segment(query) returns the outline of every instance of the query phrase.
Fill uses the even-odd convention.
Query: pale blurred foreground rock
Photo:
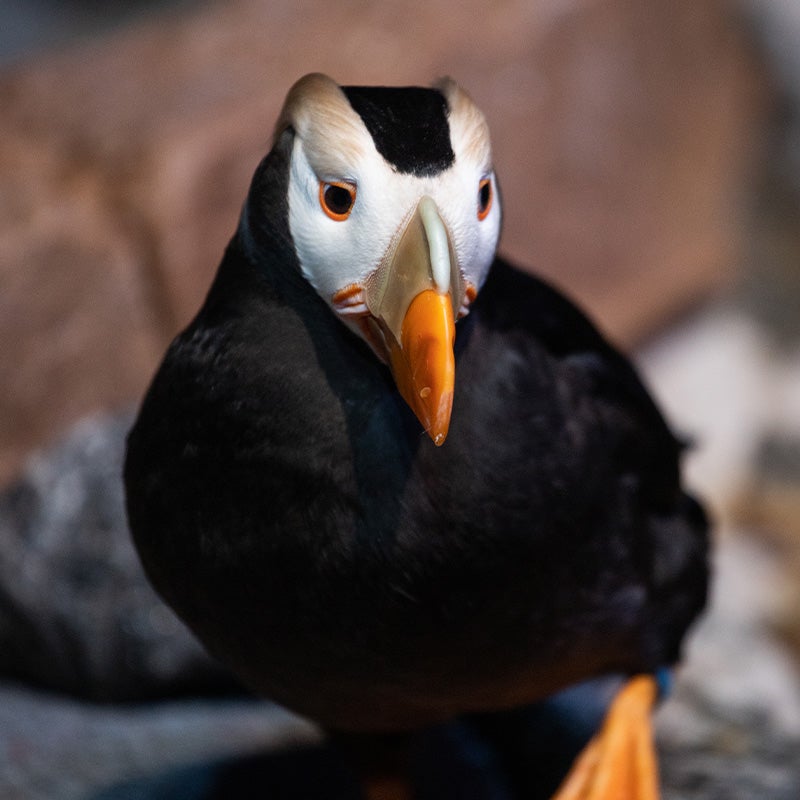
[[[308,723],[272,704],[250,700],[198,700],[139,706],[97,706],[0,682],[0,796],[5,800],[88,800],[111,786],[184,767],[191,764],[309,745],[319,739],[319,733]],[[146,800],[176,800],[187,797],[192,785],[189,779],[172,794],[153,795]],[[119,791],[118,800],[141,800],[137,795]]]
[[[665,800],[736,800],[743,799],[788,800],[800,797],[800,672],[796,646],[800,639],[798,612],[800,567],[798,470],[785,463],[777,481],[769,478],[760,462],[765,437],[778,437],[789,445],[800,429],[800,376],[798,354],[787,353],[763,326],[730,301],[714,303],[640,352],[638,362],[672,424],[695,442],[686,463],[689,483],[710,506],[717,521],[712,605],[692,636],[673,696],[659,713],[659,743],[664,754]]]
[[[127,529],[121,478],[125,436],[132,422],[132,414],[89,419],[76,427],[61,443],[31,459],[20,480],[0,494],[0,675],[45,689],[97,701],[132,701],[193,691],[206,693],[231,689],[233,681],[209,658],[168,607],[156,595],[145,578]]]
[[[641,351],[639,365],[672,424],[695,444],[686,458],[686,473],[690,486],[708,503],[723,535],[731,529],[746,529],[773,552],[783,577],[777,604],[768,624],[792,645],[794,654],[800,664],[800,464],[800,339],[788,350],[787,343],[756,319],[743,313],[740,303],[729,300],[714,303]]]
[[[29,448],[43,443],[90,410],[119,406],[139,397],[168,339],[197,309],[234,226],[253,169],[267,148],[277,111],[288,87],[306,71],[325,70],[343,83],[426,83],[450,73],[472,93],[490,119],[506,214],[503,249],[516,260],[538,269],[575,293],[616,337],[632,340],[725,279],[739,228],[735,211],[751,164],[751,133],[762,116],[765,78],[730,5],[722,0],[608,0],[592,3],[466,2],[343,3],[236,0],[201,5],[9,70],[0,78],[0,342],[0,484],[18,470]]]
[[[657,714],[657,731],[666,800],[794,800],[800,796],[800,671],[788,648],[777,637],[774,626],[780,614],[788,577],[779,558],[755,538],[741,532],[728,532],[718,543],[715,556],[715,580],[710,610],[691,638],[674,692]]]

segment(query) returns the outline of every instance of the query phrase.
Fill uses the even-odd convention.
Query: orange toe
[[[652,676],[640,675],[631,679],[618,694],[611,706],[601,729],[578,757],[553,800],[659,800],[657,765],[653,739],[651,713],[657,694],[656,682]]]

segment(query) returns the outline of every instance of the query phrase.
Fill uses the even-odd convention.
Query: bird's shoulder
[[[664,445],[680,450],[681,445],[672,434],[661,412],[631,359],[622,353],[578,305],[545,280],[518,268],[498,256],[475,305],[475,321],[486,378],[508,369],[509,361],[522,364],[517,373],[524,384],[526,370],[531,381],[542,380],[545,375],[575,400],[591,401],[612,407],[625,421],[660,439]],[[535,386],[526,386],[521,391],[535,392]]]
[[[498,259],[469,316],[458,324],[464,327],[456,374],[456,389],[450,435],[445,445],[456,459],[490,476],[511,475],[520,493],[540,491],[538,487],[562,485],[569,496],[604,497],[624,483],[642,487],[644,504],[669,502],[679,486],[679,464],[682,445],[672,432],[632,362],[612,345],[574,303],[549,284]],[[428,476],[437,470],[432,463]]]

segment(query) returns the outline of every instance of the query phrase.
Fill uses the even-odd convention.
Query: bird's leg
[[[640,675],[631,679],[620,691],[612,703],[601,729],[579,755],[553,800],[655,800],[659,797],[657,767],[653,738],[651,714],[657,694],[656,680],[651,676]]]
[[[412,800],[412,794],[407,780],[397,777],[372,777],[365,780],[363,784],[365,800]]]
[[[329,732],[330,739],[354,771],[361,784],[364,800],[412,800],[413,794],[410,783],[412,736],[406,733],[373,734],[349,732]]]

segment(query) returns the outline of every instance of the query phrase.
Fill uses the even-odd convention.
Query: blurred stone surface
[[[763,543],[781,569],[775,569],[782,579],[770,582],[774,604],[767,624],[789,647],[800,664],[800,461],[800,342],[787,349],[787,339],[775,336],[774,329],[743,313],[739,297],[729,297],[727,301],[714,302],[641,351],[639,361],[645,376],[673,425],[695,443],[686,460],[685,473],[691,487],[707,501],[721,530],[744,529]],[[730,592],[744,591],[730,584]]]
[[[0,675],[38,687],[98,701],[130,701],[193,691],[204,693],[232,690],[233,682],[209,657],[147,583],[128,533],[121,481],[124,438],[132,420],[131,414],[89,419],[77,426],[63,442],[30,460],[21,480],[0,494]]]
[[[727,1],[612,0],[588,3],[399,2],[389,5],[270,2],[237,0],[202,5],[143,21],[128,30],[5,70],[0,77],[0,339],[14,344],[0,350],[0,484],[18,470],[27,449],[47,440],[84,413],[138,397],[165,343],[198,307],[232,230],[254,166],[268,147],[271,127],[288,86],[307,71],[324,70],[343,83],[426,83],[450,73],[469,89],[489,117],[507,213],[503,249],[515,259],[541,271],[577,295],[613,335],[631,341],[723,279],[737,238],[736,205],[749,169],[750,133],[763,112],[764,75]]]
[[[98,706],[0,683],[0,796],[5,800],[88,800],[108,787],[181,767],[194,762],[280,750],[316,741],[319,735],[311,725],[272,704],[250,700],[192,700],[141,706]],[[171,794],[160,794],[160,800],[185,798],[192,785],[188,782]],[[140,800],[140,795],[119,793],[118,800]]]
[[[133,236],[107,201],[103,179],[75,153],[69,156],[57,149],[43,149],[20,132],[4,132],[0,149],[0,322],[0,383],[3,387],[0,414],[0,478],[8,476],[7,464],[21,462],[32,443],[42,442],[56,430],[63,429],[89,408],[129,404],[139,390],[160,350],[147,297],[148,287],[138,269],[142,261],[142,241]]]
[[[800,796],[800,691],[798,601],[800,554],[797,535],[800,506],[795,455],[788,433],[800,430],[800,361],[789,356],[757,321],[743,314],[741,305],[730,300],[711,304],[639,352],[639,365],[672,424],[695,441],[687,456],[686,473],[690,486],[707,501],[717,522],[711,607],[691,638],[673,697],[657,715],[666,800],[752,799],[786,800]],[[778,446],[773,432],[783,432]],[[765,453],[764,442],[773,442]]]
[[[791,800],[800,796],[800,674],[788,648],[781,642],[772,625],[780,616],[787,579],[780,556],[752,537],[752,531],[729,531],[718,544],[715,556],[715,583],[710,610],[690,640],[674,694],[656,716],[666,800]]]
[[[61,0],[3,0],[3,24],[0,28],[0,65],[4,65],[54,47],[83,40],[122,26],[144,15],[163,8],[188,4],[192,0],[104,0],[100,3],[90,0],[75,0],[66,3]]]
[[[758,318],[777,343],[789,351],[800,349],[800,189],[800,37],[800,4],[792,0],[742,0],[752,19],[753,29],[773,81],[775,100],[771,105],[754,190],[748,201],[751,208],[737,298],[747,310]]]

